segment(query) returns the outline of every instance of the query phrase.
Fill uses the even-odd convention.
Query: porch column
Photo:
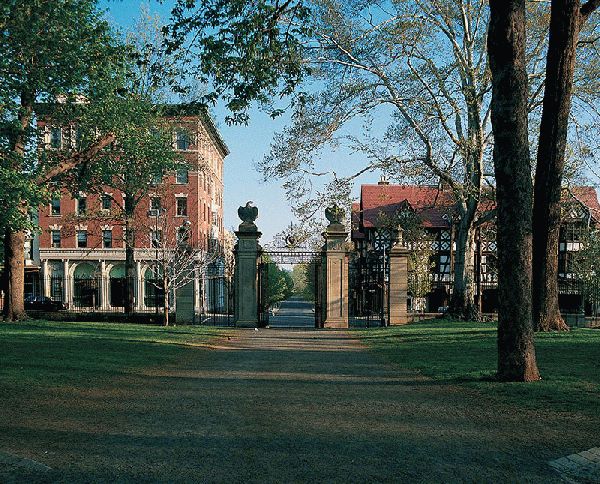
[[[346,239],[348,234],[343,223],[344,213],[338,206],[328,207],[325,213],[329,223],[323,235],[325,239],[322,256],[324,281],[323,288],[323,295],[322,324],[324,328],[348,328],[348,256],[345,246]]]
[[[63,286],[64,302],[69,307],[67,308],[72,309],[73,305],[73,288],[69,282],[73,280],[69,276],[69,261],[64,259],[63,264]]]
[[[234,250],[235,262],[235,276],[234,283],[235,287],[234,322],[237,327],[258,327],[258,259],[260,247],[257,240],[262,236],[254,222],[258,215],[258,209],[252,206],[252,202],[248,202],[245,207],[239,207],[238,213],[242,221],[235,235],[239,238]]]
[[[42,282],[41,280],[42,288],[42,292],[43,296],[47,297],[51,297],[51,281],[49,272],[48,267],[48,260],[41,260],[41,274]]]
[[[389,282],[389,325],[400,325],[407,324],[409,320],[407,308],[408,290],[408,265],[409,251],[404,244],[402,238],[401,231],[399,231],[399,235],[397,243],[390,251]]]
[[[134,295],[136,303],[135,306],[138,310],[144,310],[144,291],[142,274],[141,267],[141,261],[136,261],[136,278],[135,293]]]
[[[109,310],[109,276],[107,272],[106,265],[106,261],[101,261],[100,264],[101,284],[100,299],[100,306],[102,310]]]
[[[200,282],[200,276],[197,271],[194,277],[194,313],[197,314],[201,311],[201,307],[200,302],[201,302],[200,295],[200,291],[201,287]]]

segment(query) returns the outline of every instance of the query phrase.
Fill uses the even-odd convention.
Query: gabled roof
[[[394,216],[403,206],[407,202],[412,209],[422,218],[424,227],[433,228],[446,228],[450,226],[450,215],[452,211],[454,202],[452,193],[449,189],[443,190],[436,186],[377,184],[361,185],[361,195],[360,208],[362,212],[362,227],[369,228],[377,226],[382,218]]]
[[[577,186],[567,189],[573,196],[577,200],[583,205],[588,208],[595,222],[600,222],[600,204],[598,201],[597,193],[595,188],[591,186]]]
[[[361,186],[361,198],[359,203],[354,202],[352,207],[353,233],[353,238],[365,237],[357,229],[377,227],[385,217],[392,217],[407,204],[411,207],[423,221],[423,226],[427,228],[449,228],[455,202],[452,191],[448,188],[442,188],[435,186],[412,185],[374,184],[366,184]],[[568,189],[563,194],[569,193],[580,203],[589,210],[591,215],[595,222],[600,222],[600,205],[595,188],[590,186],[576,186]],[[486,212],[494,208],[495,204],[492,199],[487,198],[480,201],[479,212]]]

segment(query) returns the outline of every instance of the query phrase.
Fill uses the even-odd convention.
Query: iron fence
[[[203,279],[201,294],[202,303],[200,309],[197,320],[201,325],[226,326],[233,326],[234,322],[234,303],[233,282],[227,277],[220,275],[210,275]]]
[[[34,294],[25,294],[26,306],[27,311],[62,312],[90,315],[94,313],[117,314],[124,313],[128,290],[133,291],[132,313],[150,316],[154,313],[157,317],[152,321],[160,319],[164,310],[165,292],[162,279],[146,278],[139,280],[135,278],[69,277],[52,276],[40,279],[40,290]],[[222,275],[208,275],[197,282],[198,292],[196,296],[196,324],[225,325],[233,325],[234,305],[232,281]],[[175,312],[176,299],[172,291],[169,295],[169,307]],[[3,293],[0,292],[0,309],[3,308]],[[47,302],[52,301],[52,306]],[[43,305],[42,300],[46,301]]]

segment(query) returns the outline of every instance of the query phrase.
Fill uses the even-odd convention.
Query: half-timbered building
[[[416,185],[394,185],[383,180],[376,184],[362,184],[359,201],[352,203],[352,240],[355,250],[352,260],[350,306],[353,313],[378,312],[386,303],[384,295],[388,269],[387,265],[389,252],[397,242],[399,225],[404,225],[401,219],[411,216],[418,222],[420,231],[417,239],[403,241],[413,251],[429,249],[429,291],[421,305],[410,293],[409,308],[433,312],[441,311],[448,305],[451,294],[456,251],[454,201],[452,192],[445,187]],[[583,234],[600,221],[600,206],[595,189],[587,186],[579,186],[564,190],[564,220],[560,234],[559,259],[559,302],[564,312],[579,312],[592,310],[584,299],[581,285],[573,268],[574,253],[580,250]],[[497,280],[495,228],[492,217],[491,222],[484,223],[476,229],[475,244],[475,259],[473,279],[476,303],[482,312],[495,312],[497,305]],[[493,199],[482,201],[480,211],[485,212],[493,210]]]

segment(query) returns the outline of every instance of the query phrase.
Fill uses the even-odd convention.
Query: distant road
[[[276,314],[269,317],[269,323],[270,327],[314,327],[314,304],[299,297],[293,297],[288,300],[281,302],[280,307]]]

